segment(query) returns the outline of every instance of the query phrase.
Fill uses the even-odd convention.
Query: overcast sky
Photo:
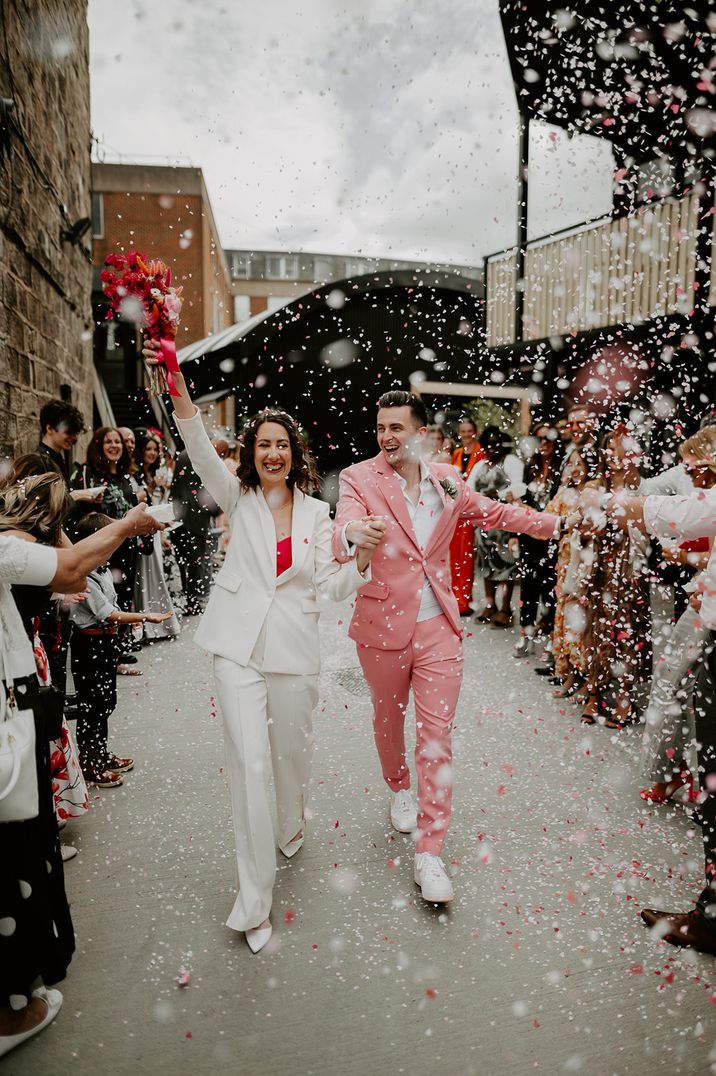
[[[307,250],[472,264],[514,242],[516,221],[517,113],[496,0],[454,0],[441,6],[429,0],[300,0],[173,0],[172,4],[152,5],[143,0],[89,0],[93,132],[102,145],[97,159],[187,164],[202,167],[223,245],[232,248]],[[561,132],[533,125],[530,189],[531,233],[535,236],[610,209],[611,157],[608,145],[593,138],[570,140]]]

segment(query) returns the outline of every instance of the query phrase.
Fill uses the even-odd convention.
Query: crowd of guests
[[[4,866],[0,886],[0,1055],[52,1020],[61,1002],[61,994],[43,985],[61,980],[74,948],[73,931],[64,889],[63,864],[76,856],[78,850],[58,837],[70,820],[81,818],[89,809],[88,787],[107,789],[120,786],[135,762],[125,751],[117,755],[111,731],[119,675],[142,676],[136,654],[144,646],[175,638],[180,630],[178,615],[200,612],[207,599],[216,534],[217,505],[208,502],[184,452],[175,457],[158,430],[100,427],[92,432],[83,459],[70,469],[69,454],[86,428],[82,414],[70,403],[53,399],[41,409],[37,450],[5,461],[0,472],[0,535],[4,537],[0,598],[0,644],[6,720],[14,714],[13,700],[22,692],[42,692],[33,705],[39,813],[36,819],[14,817],[11,797],[0,802],[0,852]],[[157,522],[150,510],[172,505],[173,522],[167,527]],[[76,568],[43,572],[43,555]],[[229,445],[217,441],[216,452],[227,457]],[[76,721],[74,739],[67,722]]]
[[[520,636],[515,648],[516,658],[536,657],[541,643],[542,653],[534,671],[550,680],[556,696],[576,704],[581,723],[619,730],[644,720],[642,799],[664,804],[681,790],[694,802],[698,797],[692,689],[710,635],[699,619],[704,574],[713,539],[658,541],[631,521],[624,525],[603,509],[612,497],[623,502],[655,494],[687,494],[716,485],[716,426],[708,420],[678,447],[678,461],[658,474],[646,475],[644,450],[635,431],[621,419],[599,425],[593,415],[580,405],[557,424],[539,423],[516,449],[512,437],[492,425],[479,432],[471,421],[460,422],[458,433],[463,446],[452,461],[467,482],[483,494],[557,513],[568,521],[561,539],[547,546],[530,538],[478,531],[463,523],[451,547],[453,589],[463,615],[474,615],[477,622],[504,629],[517,618]],[[659,584],[673,583],[673,613],[660,630],[658,653],[654,660],[652,611]],[[472,599],[475,577],[480,580],[481,597]],[[512,593],[519,581],[519,599]]]

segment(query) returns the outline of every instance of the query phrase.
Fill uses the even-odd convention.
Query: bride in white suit
[[[277,803],[279,849],[289,858],[301,848],[305,836],[305,809],[313,740],[312,715],[318,700],[317,684],[320,667],[318,594],[340,602],[369,580],[372,549],[360,549],[356,560],[338,565],[331,553],[331,524],[328,505],[309,496],[318,483],[315,470],[294,420],[281,411],[266,411],[253,418],[245,429],[237,474],[232,476],[215,452],[181,375],[174,375],[180,395],[173,398],[176,423],[198,476],[230,521],[231,541],[195,638],[198,644],[213,655],[216,688],[222,714],[234,819],[239,891],[226,925],[245,932],[249,947],[256,953],[271,937],[270,911],[276,866],[275,843],[270,807],[269,774],[273,770]],[[155,344],[147,341],[143,351],[148,364],[154,364]]]

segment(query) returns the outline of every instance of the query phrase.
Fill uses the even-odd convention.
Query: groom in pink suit
[[[461,622],[449,575],[449,545],[458,521],[465,518],[478,527],[524,533],[547,540],[559,534],[559,517],[490,499],[471,491],[451,466],[424,462],[422,458],[428,418],[422,400],[406,391],[387,391],[378,402],[377,427],[379,455],[342,471],[333,542],[336,559],[347,561],[359,546],[375,546],[371,567],[373,580],[359,589],[348,635],[354,640],[373,703],[375,740],[385,781],[391,790],[390,814],[392,825],[402,833],[417,830],[415,879],[427,901],[438,903],[450,902],[454,891],[440,857],[451,814],[452,784],[452,726],[462,680],[463,664]],[[413,691],[417,725],[415,757],[418,783],[418,806],[410,793],[410,774],[405,758],[404,721],[411,686]]]

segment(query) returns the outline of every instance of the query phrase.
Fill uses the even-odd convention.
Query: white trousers
[[[273,770],[277,806],[279,847],[285,847],[304,826],[304,815],[310,775],[313,743],[312,714],[318,702],[317,675],[294,675],[263,672],[252,664],[242,666],[230,660],[215,655],[214,672],[217,694],[222,714],[235,836],[238,878],[237,896],[226,926],[242,931],[258,925],[269,916],[276,868],[275,838],[271,813],[269,776]]]

